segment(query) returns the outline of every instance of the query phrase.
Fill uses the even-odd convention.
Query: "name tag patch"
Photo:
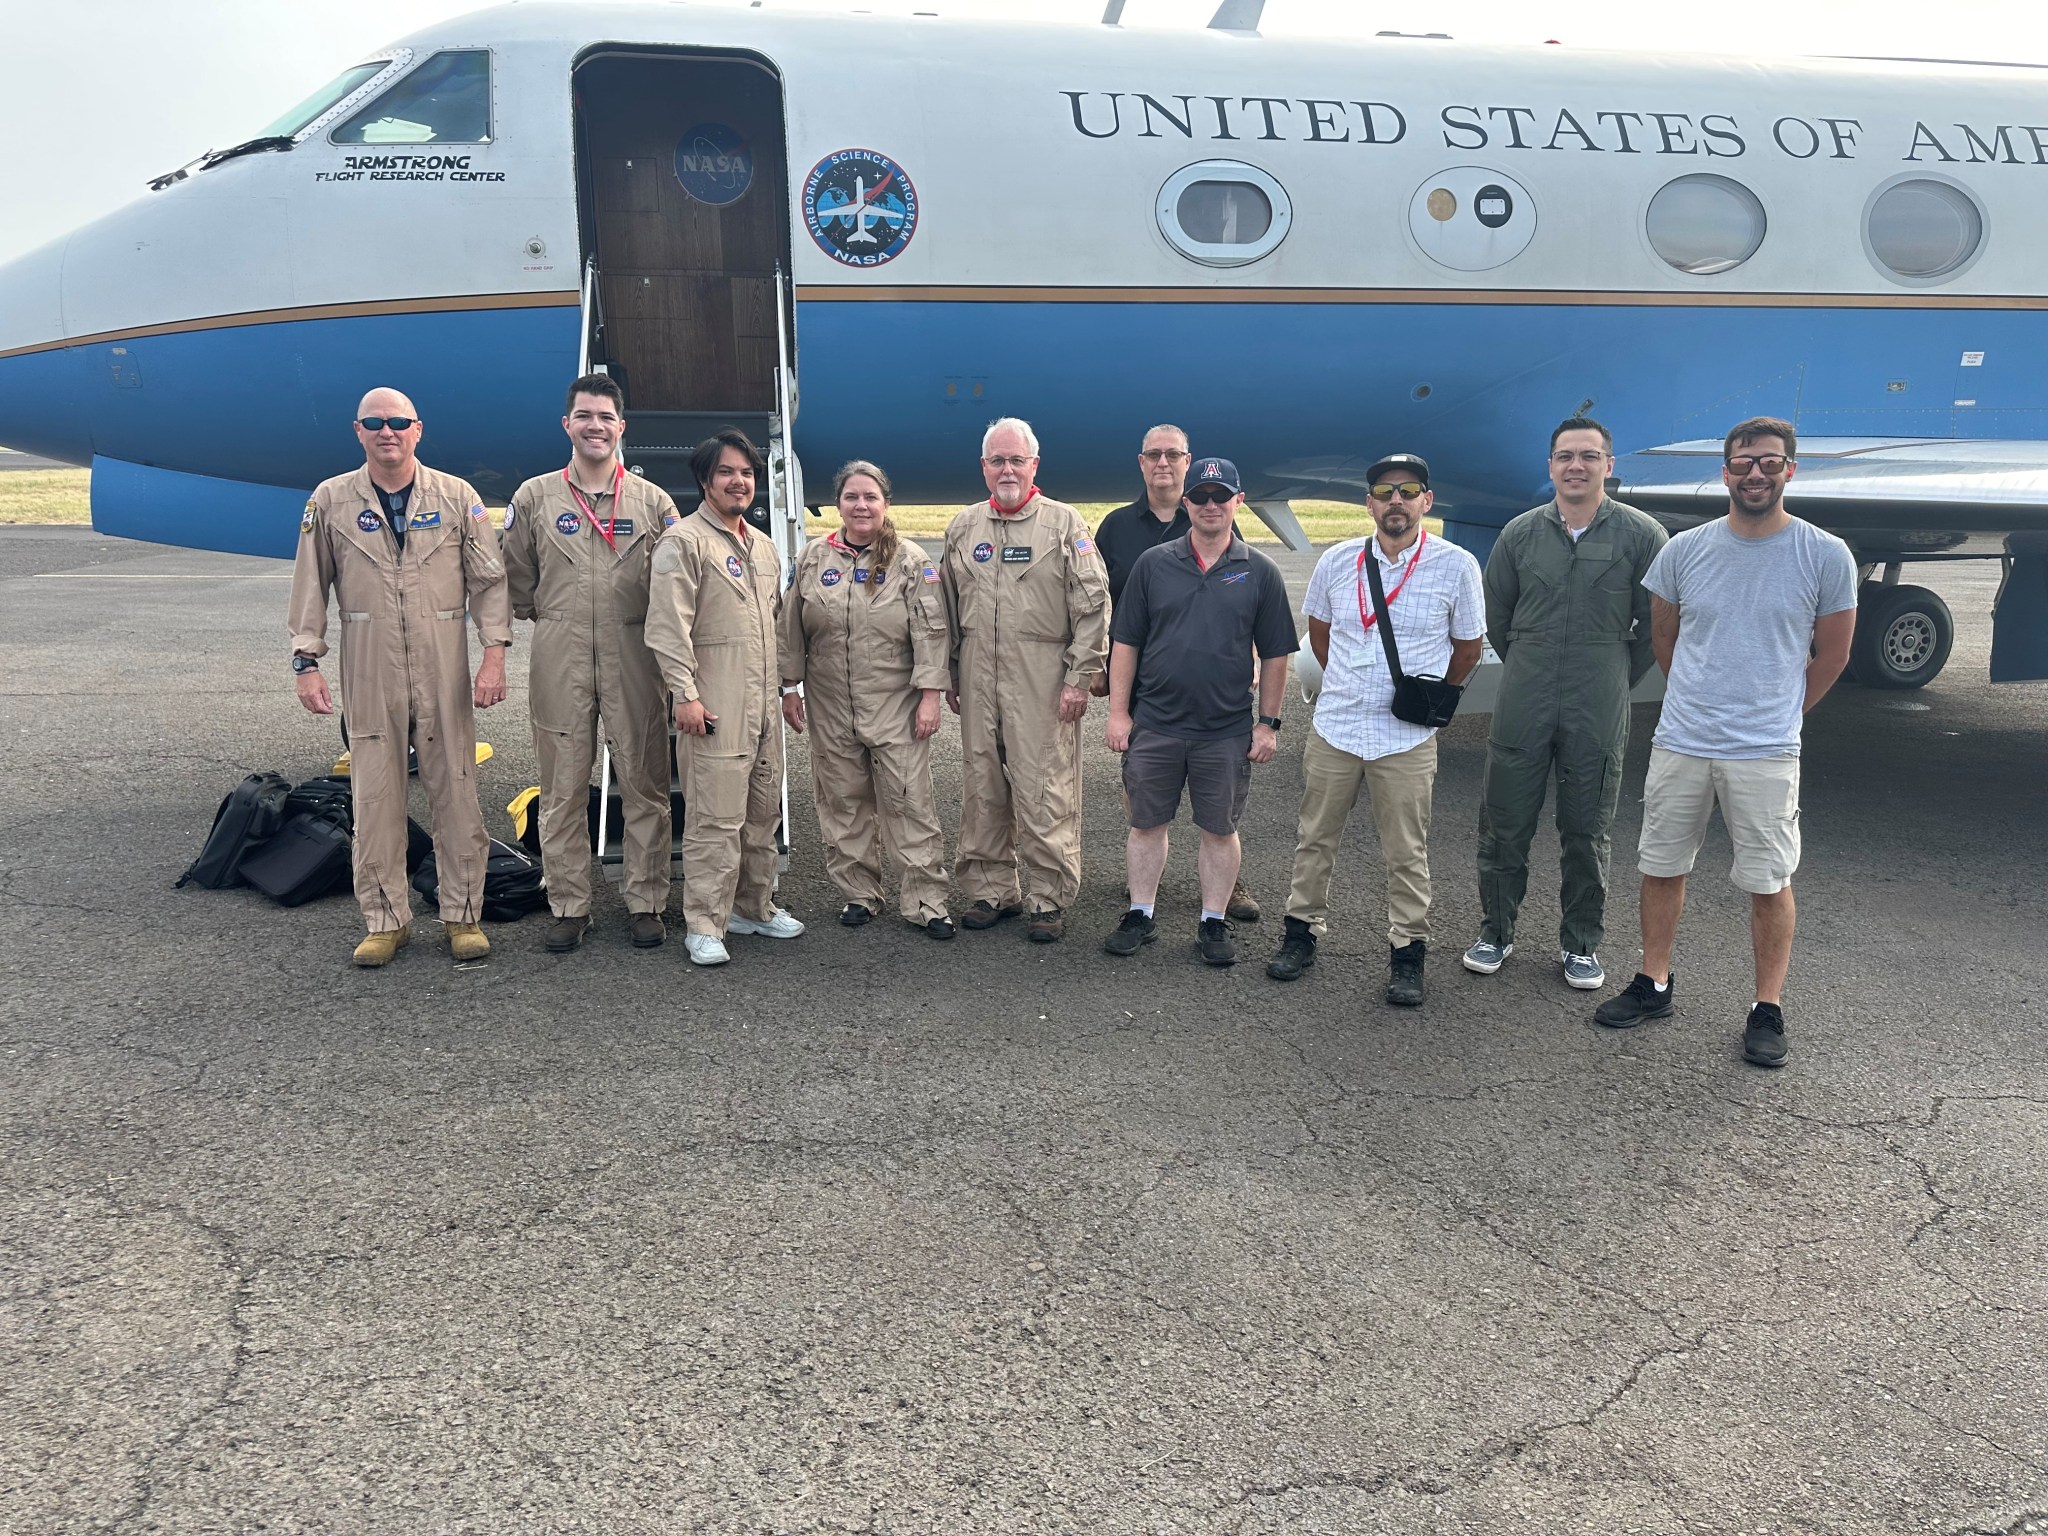
[[[1004,546],[1001,556],[1003,564],[1021,564],[1030,562],[1034,552],[1032,546]]]
[[[856,584],[866,584],[870,579],[870,572],[863,568],[856,568],[853,573],[853,578]]]
[[[409,528],[414,530],[439,528],[440,524],[440,515],[438,511],[414,513],[409,522]]]
[[[634,531],[634,522],[628,518],[620,518],[615,520],[612,526],[612,532],[615,539],[632,538]]]

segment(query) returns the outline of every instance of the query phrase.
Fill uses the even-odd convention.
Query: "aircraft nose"
[[[66,241],[59,240],[0,266],[0,445],[80,464],[91,462],[92,444],[79,355],[63,345],[62,266]]]

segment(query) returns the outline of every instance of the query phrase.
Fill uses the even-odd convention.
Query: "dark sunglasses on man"
[[[387,416],[359,418],[358,425],[367,431],[378,432],[388,428],[394,431],[402,432],[408,430],[416,424],[417,419],[406,416]]]
[[[1396,483],[1379,483],[1370,487],[1369,493],[1372,498],[1384,502],[1391,502],[1397,493],[1402,498],[1408,500],[1418,499],[1426,488],[1421,482],[1412,480]]]
[[[1726,468],[1739,477],[1747,476],[1753,468],[1770,477],[1782,473],[1790,460],[1785,455],[1734,456],[1726,460]]]
[[[1228,503],[1237,493],[1222,487],[1199,487],[1185,492],[1186,500],[1193,505],[1204,506]]]

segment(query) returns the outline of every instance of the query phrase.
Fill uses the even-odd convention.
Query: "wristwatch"
[[[292,655],[291,662],[292,672],[296,675],[318,670],[319,664],[317,658],[300,653]]]
[[[782,698],[802,693],[802,683],[782,685],[779,691]]]
[[[1257,723],[1277,732],[1282,728],[1282,719],[1277,716],[1266,716],[1262,715],[1257,717]]]

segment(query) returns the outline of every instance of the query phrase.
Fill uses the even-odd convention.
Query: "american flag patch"
[[[1076,537],[1073,542],[1073,546],[1077,553],[1086,554],[1093,552],[1093,546],[1089,538],[1084,535]]]
[[[470,510],[470,516],[476,520],[484,520],[487,514],[484,507],[481,503],[474,504]]]
[[[922,568],[922,578],[927,583],[938,583],[940,579],[939,573],[933,566],[928,564]]]

